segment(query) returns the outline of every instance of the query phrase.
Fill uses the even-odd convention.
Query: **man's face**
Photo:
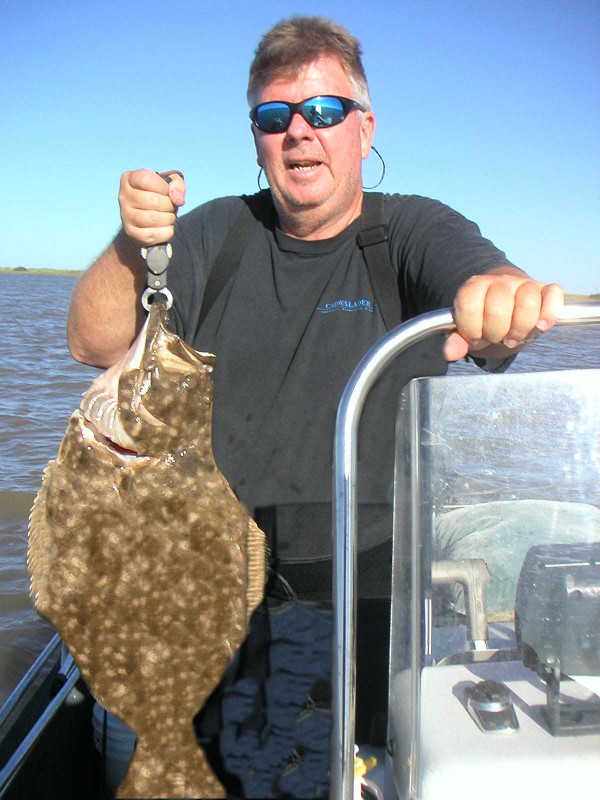
[[[271,134],[265,133],[252,126],[259,164],[266,173],[284,231],[309,238],[322,238],[335,235],[360,214],[362,198],[362,182],[361,169],[362,159],[367,157],[374,132],[374,115],[369,111],[361,115],[356,111],[351,111],[341,123],[329,128],[312,128],[300,114],[295,113],[286,132]],[[294,79],[276,79],[262,87],[252,100],[254,105],[271,101],[299,102],[316,95],[336,95],[355,99],[352,86],[338,60],[332,57],[322,57],[301,70]]]

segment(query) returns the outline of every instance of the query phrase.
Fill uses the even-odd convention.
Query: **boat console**
[[[475,798],[484,785],[486,797],[566,796],[578,787],[600,784],[600,370],[420,379],[411,383],[400,400],[397,429],[393,584],[386,798]]]

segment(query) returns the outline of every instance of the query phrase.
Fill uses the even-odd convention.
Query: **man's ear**
[[[374,113],[372,111],[363,112],[360,128],[361,144],[361,153],[363,160],[368,157],[374,136],[376,126]]]

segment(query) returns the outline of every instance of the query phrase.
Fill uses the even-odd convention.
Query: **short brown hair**
[[[360,42],[342,26],[319,16],[295,16],[278,23],[261,37],[251,64],[247,95],[250,102],[255,92],[274,78],[294,78],[301,68],[324,56],[337,57],[355,91],[356,98],[366,109],[370,108],[369,90],[361,58],[362,52]]]

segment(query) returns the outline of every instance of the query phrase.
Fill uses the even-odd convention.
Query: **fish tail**
[[[125,778],[116,794],[116,798],[226,798],[226,792],[214,773],[202,748],[198,744],[191,725],[188,735],[168,737],[164,730],[160,732],[154,731],[152,735],[147,737],[138,737],[134,753]]]

